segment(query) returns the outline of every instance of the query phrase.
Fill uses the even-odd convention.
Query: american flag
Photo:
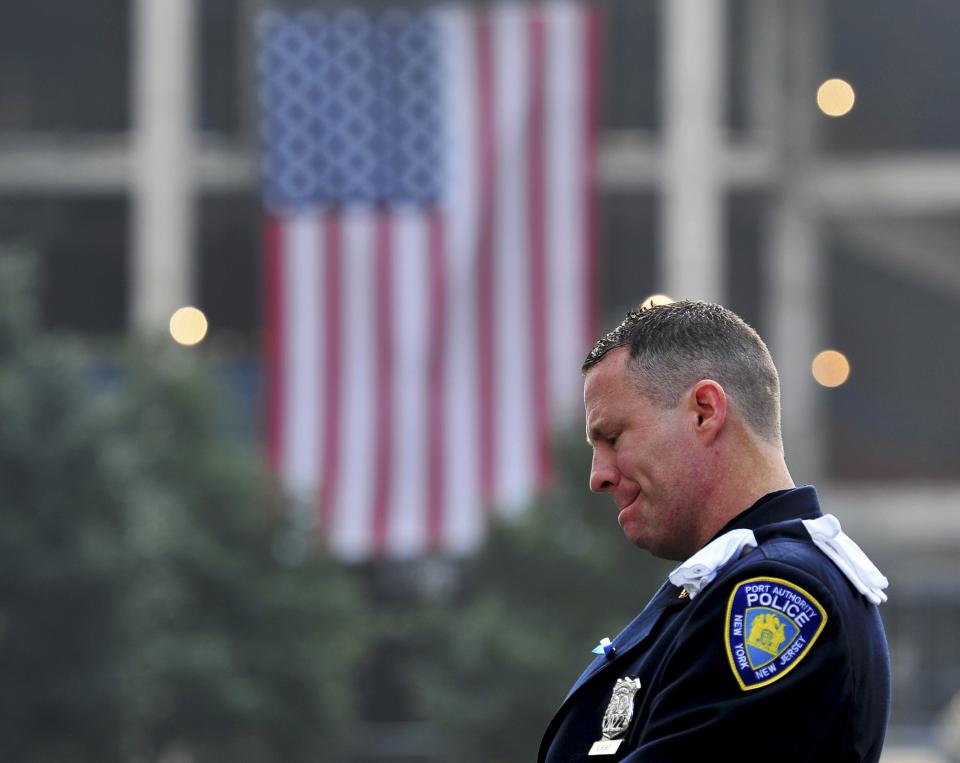
[[[580,361],[593,342],[595,116],[597,77],[596,12],[573,2],[535,5],[506,4],[477,9],[449,5],[416,12],[264,12],[258,20],[266,243],[267,429],[271,460],[287,488],[315,511],[316,522],[333,551],[344,559],[469,553],[481,542],[490,512],[513,513],[522,509],[551,476],[550,433],[580,411]]]

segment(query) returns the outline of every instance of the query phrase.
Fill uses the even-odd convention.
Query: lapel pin
[[[597,646],[592,649],[592,652],[599,655],[601,654],[605,655],[608,659],[612,659],[617,649],[612,644],[608,637],[603,637],[600,641]]]

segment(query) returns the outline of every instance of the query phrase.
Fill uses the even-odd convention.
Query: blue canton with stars
[[[357,11],[345,11],[333,14],[267,12],[260,17],[258,26],[260,91],[262,122],[264,195],[267,206],[296,208],[324,204],[375,203],[431,203],[439,198],[441,179],[439,38],[437,27],[426,14],[391,13],[376,17]]]

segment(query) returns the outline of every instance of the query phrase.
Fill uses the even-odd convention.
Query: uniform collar
[[[811,486],[778,491],[767,494],[724,526],[715,537],[670,573],[669,580],[676,586],[681,586],[691,599],[695,596],[717,576],[719,570],[729,562],[758,545],[758,535],[767,536],[771,533],[802,532],[805,538],[808,534],[801,529],[812,522],[823,522],[815,491]],[[839,523],[831,517],[836,526],[828,528],[836,536],[839,532]]]
[[[812,484],[768,493],[727,523],[711,540],[735,529],[747,529],[754,530],[765,525],[796,519],[816,519],[822,515],[816,491]]]

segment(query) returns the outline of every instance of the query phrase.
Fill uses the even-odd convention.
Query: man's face
[[[701,504],[703,479],[702,454],[695,434],[696,414],[682,399],[675,408],[665,408],[654,405],[636,389],[627,366],[628,349],[624,347],[610,352],[587,373],[584,386],[587,438],[593,448],[590,488],[595,492],[609,493],[620,511],[618,519],[628,540],[660,557],[682,561],[697,550],[699,537],[698,508]]]

